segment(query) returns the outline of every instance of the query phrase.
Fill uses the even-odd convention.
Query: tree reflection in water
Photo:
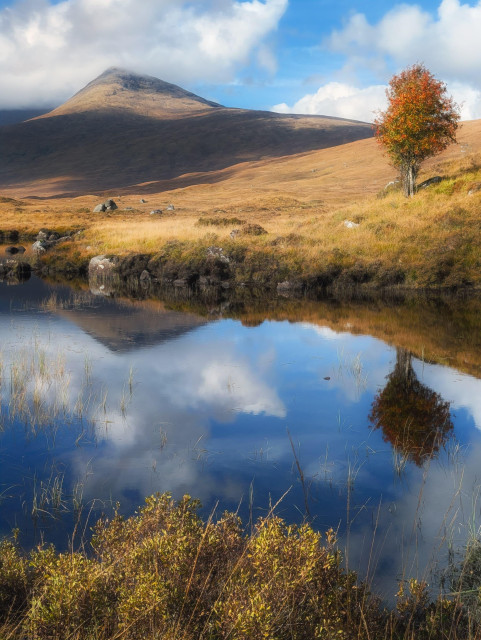
[[[451,435],[453,428],[450,412],[450,403],[443,400],[441,396],[419,381],[412,366],[412,354],[405,349],[398,348],[395,369],[387,378],[388,382],[384,388],[374,399],[369,417],[372,428],[383,430],[383,440],[391,443],[395,450],[419,466],[436,455]]]

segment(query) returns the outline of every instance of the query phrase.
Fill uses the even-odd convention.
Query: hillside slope
[[[57,109],[36,119],[0,128],[0,189],[12,191],[20,190],[26,195],[78,194],[96,190],[117,189],[138,183],[173,178],[187,173],[216,171],[243,162],[272,158],[332,147],[373,136],[371,126],[365,123],[326,117],[287,115],[222,107],[175,86],[147,76],[142,76],[118,69],[110,69]]]

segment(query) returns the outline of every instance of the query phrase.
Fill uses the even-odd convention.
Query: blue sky
[[[383,107],[385,87],[392,74],[410,64],[422,62],[447,84],[450,91],[462,106],[464,119],[481,117],[481,38],[481,1],[431,0],[397,2],[345,0],[200,0],[193,2],[184,0],[0,0],[0,108],[59,104],[111,65],[150,74],[180,85],[225,105],[285,112],[321,113],[366,120],[372,119],[373,110]]]

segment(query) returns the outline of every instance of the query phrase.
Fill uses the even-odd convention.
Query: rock
[[[45,253],[49,247],[46,245],[50,244],[45,240],[37,240],[36,242],[32,244],[32,249],[33,253],[37,254],[37,255]]]
[[[133,207],[127,206],[129,207],[124,207],[123,211],[124,210],[125,211],[129,211],[133,210]]]
[[[359,224],[349,220],[345,220],[343,224],[344,224],[345,227],[351,229],[356,228],[360,226]]]
[[[477,184],[473,184],[470,190],[468,191],[468,195],[473,195],[478,192],[481,191],[481,183],[475,183]]]
[[[150,215],[160,215],[164,212],[160,209],[155,209],[157,210],[152,210],[150,213]]]
[[[230,264],[230,259],[223,253],[223,248],[219,247],[212,246],[207,249],[206,256],[209,260],[213,258],[224,264]]]
[[[114,275],[114,270],[118,262],[118,258],[114,257],[108,257],[104,255],[94,256],[90,261],[89,266],[89,278],[96,277],[102,277],[102,278]]]
[[[139,279],[141,284],[143,285],[147,285],[151,283],[151,278],[150,274],[147,270],[143,270],[141,274]]]
[[[303,287],[302,283],[298,281],[289,281],[287,280],[277,284],[277,290],[279,293],[298,292],[302,291]]]
[[[103,203],[106,211],[112,211],[118,209],[117,205],[116,204],[113,199],[108,199]]]
[[[53,247],[60,242],[71,240],[70,236],[65,236],[61,238],[59,233],[46,229],[41,229],[37,235],[37,240],[32,246],[33,252],[37,254],[43,253]]]
[[[25,247],[20,245],[20,246],[17,247],[17,253],[22,254],[26,252],[26,248]]]
[[[147,202],[145,199],[141,198],[140,201],[141,204],[143,204]]]
[[[18,253],[19,253],[19,251],[17,247],[13,246],[9,246],[5,248],[5,253],[10,255],[14,255]]]
[[[37,241],[43,241],[48,240],[48,238],[51,233],[51,231],[47,229],[43,228],[39,230],[39,231],[36,238]]]
[[[43,245],[42,242],[37,240],[36,242],[32,244],[32,251],[37,254],[44,253],[46,250]]]
[[[98,204],[93,210],[94,213],[98,213],[108,211],[112,211],[117,209],[118,208],[115,202],[111,199],[107,199],[104,203]]]
[[[174,205],[172,204],[168,204],[166,208],[167,211],[174,211],[175,209]]]
[[[416,189],[418,191],[426,188],[434,184],[438,184],[439,183],[444,179],[440,176],[435,176],[425,181],[424,181],[417,186]]]
[[[239,229],[235,229],[231,231],[229,235],[233,239],[237,238],[240,234],[240,230]]]

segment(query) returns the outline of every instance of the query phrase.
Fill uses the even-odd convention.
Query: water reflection
[[[205,306],[181,299],[139,301],[109,299],[34,280],[15,290],[0,285],[1,395],[3,430],[0,436],[1,487],[0,529],[4,535],[14,526],[22,527],[22,543],[27,546],[43,536],[65,546],[79,511],[83,512],[82,530],[88,532],[93,518],[118,500],[129,514],[153,491],[170,491],[178,497],[187,492],[202,499],[207,514],[213,507],[237,509],[247,522],[252,511],[254,517],[287,492],[278,513],[296,522],[306,517],[305,498],[315,525],[322,530],[334,526],[348,549],[350,568],[363,567],[391,594],[396,590],[396,579],[403,575],[423,575],[434,548],[440,554],[444,544],[462,544],[467,534],[466,522],[476,529],[480,513],[475,501],[481,446],[480,380],[456,369],[420,361],[402,344],[393,345],[361,327],[376,326],[380,316],[395,338],[420,353],[426,335],[442,357],[460,358],[452,343],[442,342],[444,320],[439,317],[439,330],[425,334],[420,310],[407,307],[403,332],[400,307],[358,307],[316,303],[269,302],[274,320],[254,300],[255,312],[244,303],[214,301]],[[470,342],[463,353],[472,371],[481,358]],[[406,459],[402,469],[393,467],[392,449]],[[428,309],[424,322],[433,321]]]
[[[395,450],[400,451],[404,457],[409,459],[419,466],[438,454],[441,447],[444,447],[454,428],[450,413],[450,403],[442,399],[441,395],[420,382],[412,366],[412,354],[403,348],[396,348],[396,366],[388,378],[387,384],[374,398],[369,419],[374,429],[382,429],[384,440],[391,443]]]

